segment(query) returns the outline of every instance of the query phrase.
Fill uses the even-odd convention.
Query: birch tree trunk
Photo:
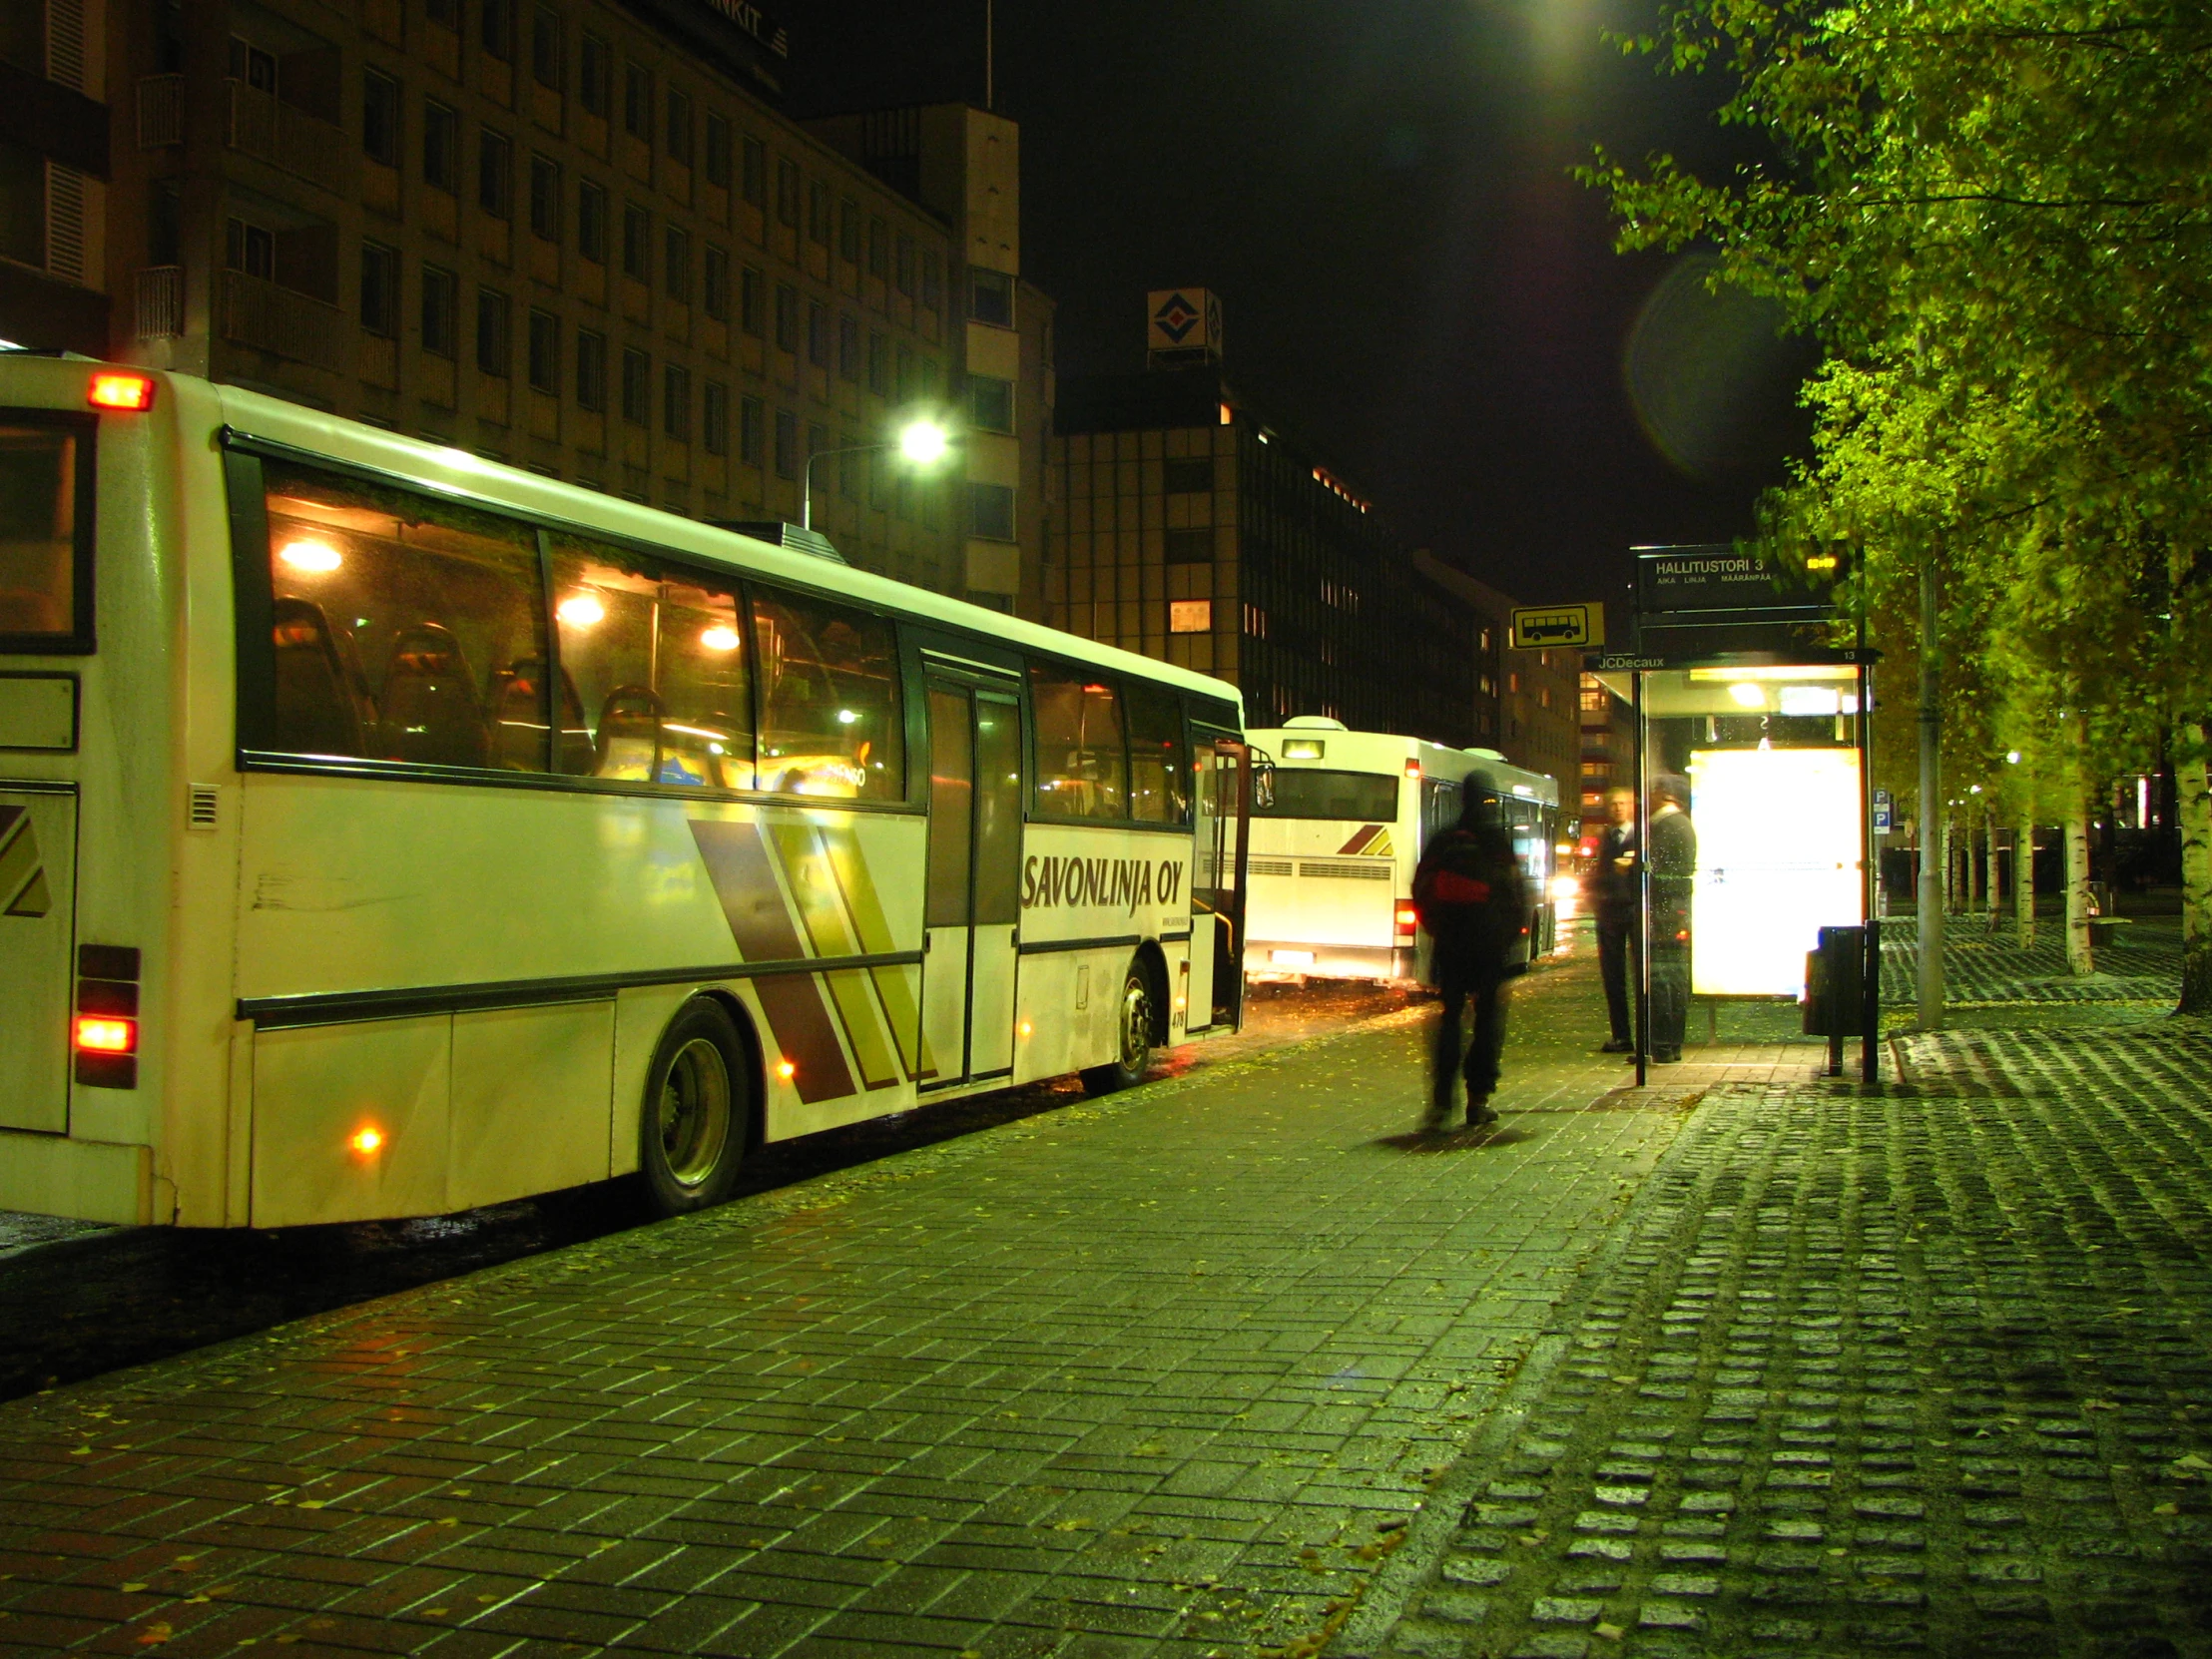
[[[1998,931],[2001,918],[2001,896],[2000,859],[1996,817],[1993,803],[1983,811],[1984,856],[1984,893],[1987,930],[1992,936]]]
[[[2085,791],[2071,788],[2067,794],[2064,823],[2066,960],[2069,972],[2076,976],[2087,976],[2095,971],[2089,931],[2090,897],[2089,887],[2090,873],[2088,801]]]
[[[2034,832],[2031,818],[2024,814],[2014,832],[2014,890],[2016,925],[2019,947],[2022,951],[2032,948],[2035,928],[2034,903]]]
[[[2203,721],[2180,723],[2175,762],[2182,849],[2182,900],[2183,946],[2180,1012],[2212,1011],[2212,788],[2207,788],[2207,729]]]

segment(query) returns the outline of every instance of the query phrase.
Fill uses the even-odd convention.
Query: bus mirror
[[[1271,810],[1275,804],[1274,789],[1275,762],[1263,752],[1254,749],[1253,754],[1254,777],[1253,790],[1253,805],[1258,810]]]

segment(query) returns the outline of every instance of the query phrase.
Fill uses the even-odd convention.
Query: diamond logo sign
[[[1147,346],[1152,353],[1170,353],[1172,361],[1188,361],[1197,356],[1218,358],[1221,348],[1221,305],[1218,297],[1204,287],[1152,290],[1147,296]]]
[[[1173,343],[1182,344],[1192,329],[1202,320],[1202,313],[1180,293],[1174,293],[1153,312],[1154,326]]]

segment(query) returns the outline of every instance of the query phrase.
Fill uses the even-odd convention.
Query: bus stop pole
[[[1650,1012],[1649,977],[1650,955],[1647,782],[1645,772],[1644,670],[1631,669],[1636,791],[1636,866],[1638,874],[1636,973],[1635,977],[1636,1013],[1635,1048],[1636,1088],[1647,1086],[1649,1016]]]
[[[1870,1085],[1879,1081],[1879,1030],[1881,997],[1882,943],[1879,910],[1881,844],[1872,831],[1872,766],[1874,667],[1863,660],[1858,667],[1858,712],[1857,731],[1862,788],[1863,909],[1866,920],[1861,985],[1862,1082]]]

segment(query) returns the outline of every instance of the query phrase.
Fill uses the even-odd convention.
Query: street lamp
[[[817,461],[831,457],[895,449],[906,462],[917,468],[926,468],[940,461],[950,450],[950,434],[942,423],[926,417],[919,417],[904,423],[893,440],[822,450],[809,455],[802,468],[802,527],[812,529],[812,473]]]

